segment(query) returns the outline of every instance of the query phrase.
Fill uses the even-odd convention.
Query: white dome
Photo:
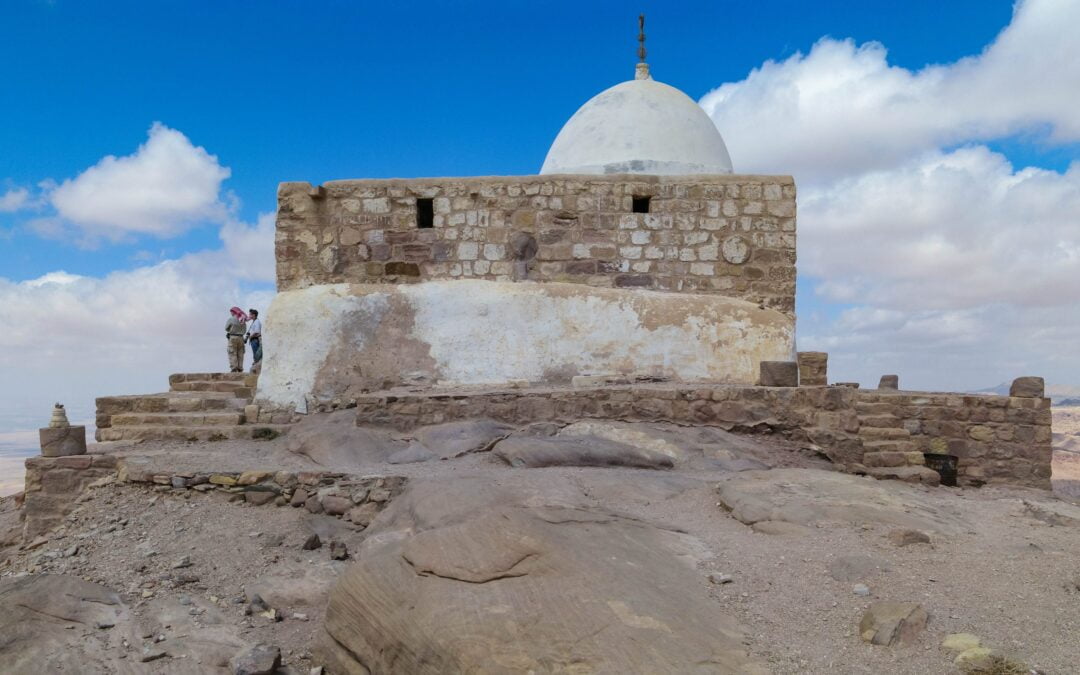
[[[732,173],[732,165],[725,143],[712,121],[700,106],[680,90],[649,78],[647,66],[639,64],[638,79],[623,82],[600,93],[584,104],[563,127],[549,150],[539,174],[610,174],[621,173],[661,175],[722,174]]]

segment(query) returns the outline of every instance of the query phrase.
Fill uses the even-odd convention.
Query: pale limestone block
[[[470,227],[474,227],[478,225],[478,215],[477,211],[473,210],[469,210],[465,212],[466,221],[466,225]]]
[[[644,214],[644,217],[642,218],[643,224],[646,228],[655,230],[662,229],[663,225],[663,222],[660,216],[656,214]]]
[[[500,262],[495,262],[491,264],[491,273],[502,276],[511,274],[513,270],[513,264],[507,261],[502,261]]]
[[[688,248],[684,248],[679,251],[679,260],[686,262],[694,261],[697,259],[696,252],[692,249]]]
[[[723,218],[708,218],[702,219],[701,226],[702,230],[713,231],[724,229],[728,223],[727,219]]]
[[[578,244],[574,244],[572,248],[572,256],[576,259],[587,259],[591,257],[589,246],[580,243]]]
[[[450,203],[450,199],[445,197],[441,197],[433,200],[433,212],[439,214],[448,214],[451,210]]]
[[[749,259],[751,250],[750,246],[744,238],[740,236],[731,236],[724,240],[721,246],[721,253],[726,261],[733,264],[740,264],[744,263]]]
[[[684,243],[689,246],[705,243],[709,240],[710,236],[708,232],[700,232],[693,232],[687,233],[684,237]]]
[[[720,214],[721,204],[719,201],[712,200],[706,202],[706,213],[707,217],[712,218],[719,217]]]
[[[376,213],[381,214],[390,212],[390,204],[388,199],[384,197],[376,198],[364,199],[362,202],[362,210],[366,213]]]
[[[469,260],[469,261],[477,259],[479,254],[479,244],[472,242],[463,242],[458,244],[458,258],[463,261]]]
[[[622,214],[619,219],[619,229],[637,229],[641,224],[640,218],[635,214]]]
[[[370,230],[365,235],[368,243],[374,245],[385,243],[385,232],[382,230]]]
[[[473,265],[473,270],[476,275],[485,275],[489,273],[491,264],[488,260],[478,260]]]
[[[466,218],[464,212],[458,211],[450,214],[447,221],[450,227],[455,227],[464,226],[466,222]]]
[[[620,271],[631,271],[639,273],[643,273],[650,272],[651,270],[652,263],[647,261],[641,261],[630,264],[626,261],[624,261],[623,266],[629,264],[629,270],[625,269]]]
[[[296,240],[307,246],[309,250],[314,251],[318,250],[318,237],[311,230],[303,230],[297,234]]]
[[[770,215],[787,218],[795,216],[795,206],[794,202],[786,200],[773,202],[768,204],[768,211]]]
[[[484,244],[483,254],[485,259],[491,261],[504,259],[506,257],[505,246],[500,244]]]
[[[624,258],[632,260],[640,259],[642,255],[642,248],[639,246],[628,246],[619,248],[619,254]]]
[[[361,204],[359,200],[355,199],[346,199],[341,201],[341,205],[342,209],[348,212],[353,213],[359,213],[361,209]]]
[[[754,201],[746,203],[743,209],[743,213],[749,215],[759,215],[763,213],[764,207],[763,202]]]
[[[699,260],[706,261],[715,261],[719,259],[719,244],[713,243],[699,247],[697,253]]]
[[[715,276],[715,266],[711,263],[695,262],[697,263],[691,263],[690,268],[690,273],[697,276]]]
[[[450,268],[449,273],[451,277],[460,277],[462,274],[462,267],[460,263],[453,263]]]
[[[649,244],[653,233],[645,230],[636,230],[631,233],[631,243],[638,245]]]
[[[691,231],[697,229],[697,218],[694,214],[684,213],[675,214],[674,220],[678,229],[684,231]]]
[[[733,200],[724,200],[722,207],[722,214],[727,217],[734,217],[740,214],[739,213],[737,203]]]

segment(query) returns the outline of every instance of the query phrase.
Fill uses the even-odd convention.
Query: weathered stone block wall
[[[117,461],[113,455],[85,454],[53,458],[33,457],[26,460],[23,537],[27,541],[58,526],[75,505],[76,499],[89,484],[115,472]]]
[[[879,443],[903,443],[915,452],[953,455],[958,458],[958,482],[962,485],[978,485],[994,483],[1022,484],[1048,489],[1050,485],[1052,450],[1050,399],[1042,398],[855,390],[861,434],[865,435],[871,429],[895,429],[898,433]]]
[[[355,475],[333,472],[310,471],[300,472],[251,470],[242,472],[204,471],[161,472],[159,467],[152,467],[136,459],[123,459],[116,472],[119,482],[152,485],[157,489],[177,492],[192,491],[196,493],[226,492],[232,501],[242,501],[257,506],[272,504],[306,508],[309,512],[336,516],[350,521],[357,526],[366,527],[381,510],[404,490],[407,479],[401,476]]]
[[[736,175],[679,177],[633,176],[548,176],[334,181],[320,187],[294,182],[280,185],[276,245],[278,291],[332,283],[405,283],[428,280],[461,279],[560,281],[607,287],[639,287],[678,292],[711,293],[742,299],[794,315],[796,251],[795,188],[792,177]],[[417,228],[417,198],[433,199],[433,228]],[[633,197],[650,196],[649,213],[632,213]]]
[[[516,425],[544,422],[568,423],[591,418],[641,422],[665,422],[688,425],[712,425],[731,430],[788,432],[821,446],[840,464],[856,464],[861,460],[862,448],[857,436],[858,420],[854,408],[854,390],[843,388],[785,388],[659,384],[578,388],[503,389],[452,394],[433,392],[390,394],[385,392],[357,398],[357,425],[389,425],[401,430],[456,420],[485,417]]]
[[[896,466],[876,460],[896,455],[903,465],[911,454],[920,460],[906,463],[921,466],[921,452],[956,455],[960,485],[980,485],[992,483],[1016,484],[1048,489],[1051,470],[1050,407],[1049,399],[948,394],[867,391],[844,387],[765,387],[686,385],[664,384],[571,388],[500,389],[451,393],[382,392],[357,398],[358,425],[388,425],[402,430],[461,419],[487,417],[515,425],[543,422],[569,423],[590,418],[716,426],[730,430],[783,432],[815,443],[842,468],[859,472],[864,467]]]

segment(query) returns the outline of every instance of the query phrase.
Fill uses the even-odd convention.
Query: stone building
[[[1040,378],[1005,397],[897,391],[896,377],[886,377],[878,391],[828,385],[825,353],[795,353],[796,193],[792,177],[735,174],[724,141],[704,111],[682,92],[653,80],[642,62],[634,77],[589,99],[563,126],[536,176],[331,181],[321,186],[293,182],[280,184],[276,241],[278,293],[264,322],[268,348],[250,417],[259,424],[287,422],[308,411],[355,405],[357,424],[412,427],[480,416],[518,425],[595,418],[718,426],[725,429],[778,432],[810,443],[844,470],[923,483],[1049,485],[1051,421]],[[99,401],[99,433],[122,438],[132,430],[112,427],[128,418],[107,412],[132,406],[128,399]]]
[[[760,362],[795,359],[796,195],[791,176],[735,175],[723,138],[703,110],[683,92],[652,79],[647,64],[639,63],[634,77],[597,95],[580,108],[559,132],[537,176],[332,181],[322,185],[281,183],[276,239],[278,294],[268,313],[265,330],[270,342],[257,393],[263,404],[304,408],[309,399],[328,400],[401,385],[494,385],[520,381],[554,386],[587,375],[754,385]]]

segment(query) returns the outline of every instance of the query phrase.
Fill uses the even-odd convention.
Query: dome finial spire
[[[639,47],[637,51],[639,61],[636,66],[635,79],[651,79],[648,65],[645,60],[647,53],[645,46],[645,42],[646,38],[644,29],[645,21],[645,16],[643,12],[639,16],[639,33],[638,37]]]

